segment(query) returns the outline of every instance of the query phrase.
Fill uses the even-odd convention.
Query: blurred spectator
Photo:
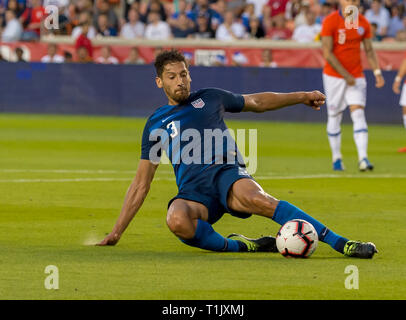
[[[159,17],[160,20],[165,21],[167,20],[167,18],[164,6],[163,5],[160,0],[150,0],[149,4],[146,11],[145,17],[148,19],[149,15],[151,12],[155,12],[158,13]],[[143,21],[146,22],[148,21]]]
[[[194,35],[195,38],[201,38],[205,39],[214,38],[214,32],[211,28],[210,24],[208,23],[209,19],[208,18],[208,14],[202,13],[197,17],[197,26]]]
[[[108,16],[105,14],[101,14],[98,16],[97,23],[97,31],[96,36],[98,37],[102,37],[107,36],[107,37],[111,36],[115,36],[117,35],[117,31],[115,28],[111,27],[109,27],[108,20]]]
[[[396,5],[392,7],[391,16],[391,18],[389,23],[387,35],[389,37],[395,38],[397,33],[399,30],[403,30],[405,28],[402,21],[401,17],[401,13],[398,5]]]
[[[73,58],[72,54],[68,51],[64,51],[64,61],[65,63],[69,63],[73,62]]]
[[[4,59],[0,51],[0,62],[9,62],[5,59]]]
[[[403,28],[404,29],[400,30],[396,33],[395,40],[398,41],[405,41],[403,40],[399,40],[402,39],[403,35],[403,33],[401,32],[405,31],[406,33],[406,16],[403,16],[402,20]]]
[[[14,12],[15,13],[17,18],[19,18],[24,11],[25,9],[25,5],[22,3],[20,3],[16,0],[7,0],[9,1],[4,1],[6,5],[6,10],[10,10]],[[1,3],[1,0],[0,1]]]
[[[75,48],[78,52],[80,47],[81,49],[82,47],[86,48],[87,54],[91,59],[93,56],[93,49],[91,41],[88,37],[87,35],[89,31],[90,25],[89,23],[84,23],[81,27],[81,33],[76,39],[75,44]]]
[[[69,6],[66,12],[68,19],[68,23],[66,27],[68,35],[72,34],[74,28],[78,26],[85,21],[91,23],[93,22],[92,17],[93,4],[92,4],[91,0],[73,0]],[[95,34],[93,35],[89,35],[88,34],[89,38],[93,38]],[[93,28],[94,32],[96,30]]]
[[[17,62],[25,62],[27,61],[23,58],[24,50],[23,52],[22,48],[18,47],[16,49],[15,47],[16,61]]]
[[[145,28],[145,24],[139,20],[139,13],[134,9],[130,9],[128,13],[128,18],[129,22],[124,24],[122,27],[120,35],[122,37],[128,39],[142,38],[144,35]]]
[[[88,11],[85,11],[80,14],[79,19],[79,23],[72,31],[72,32],[71,36],[75,39],[80,36],[83,32],[83,26],[86,25],[87,27],[87,32],[86,37],[90,39],[92,39],[96,37],[96,33],[97,33],[96,29],[91,23],[92,20],[91,15]]]
[[[92,62],[92,59],[89,54],[88,50],[86,46],[80,46],[76,48],[76,54],[77,58],[76,62],[81,63],[88,63]]]
[[[129,55],[125,61],[125,64],[133,64],[140,65],[145,64],[145,62],[139,55],[139,53],[138,48],[134,47],[132,48],[131,49]]]
[[[262,60],[259,66],[262,67],[266,67],[275,68],[278,66],[276,62],[274,61],[273,60],[273,55],[271,50],[269,49],[264,49],[262,52]]]
[[[119,21],[117,16],[114,10],[112,9],[108,0],[95,0],[96,9],[94,10],[93,23],[97,28],[99,27],[98,23],[98,19],[100,15],[107,15],[108,27],[113,28],[117,31],[119,26]]]
[[[406,41],[406,30],[401,30],[397,32],[395,40],[398,41],[402,42]]]
[[[215,30],[216,31],[219,25],[223,23],[224,19],[220,14],[211,8],[209,6],[209,1],[207,0],[196,0],[193,10],[194,16],[198,18],[199,14],[206,14],[208,18],[208,23],[211,29]]]
[[[398,5],[398,1],[400,3],[404,1],[400,0],[401,1],[396,0],[383,0],[383,6],[388,10],[391,15],[392,13],[392,9],[393,7]]]
[[[44,63],[63,63],[64,61],[64,57],[60,55],[57,54],[57,50],[58,48],[56,44],[54,43],[49,43],[48,45],[47,54],[41,58],[41,62]]]
[[[10,10],[6,10],[5,17],[6,25],[1,35],[1,41],[4,42],[14,42],[19,41],[21,37],[23,32],[23,28],[20,22],[17,18],[15,12]]]
[[[234,9],[232,4],[237,2],[239,0],[233,0],[229,1],[223,0],[216,0],[218,1],[211,5],[211,7],[214,11],[214,15],[213,15],[211,23],[215,25],[216,27],[222,23],[224,22],[224,17],[227,11],[240,12],[240,10],[238,9]],[[241,4],[241,11],[243,10],[245,5],[245,0],[243,0],[244,2],[239,4]]]
[[[106,45],[101,48],[101,54],[95,61],[96,63],[103,64],[118,64],[119,62],[119,61],[116,57],[112,56],[111,51],[111,47]]]
[[[251,38],[264,38],[265,34],[263,27],[262,27],[260,19],[257,17],[255,16],[250,19],[248,31],[250,39]]]
[[[187,4],[186,0],[179,0],[178,3],[178,7],[177,9],[167,21],[171,27],[172,27],[176,26],[177,22],[178,16],[183,13],[184,15],[185,13],[189,20],[190,19],[192,23],[191,28],[193,25],[193,21],[197,20],[192,10],[187,10],[187,8],[188,4]]]
[[[300,25],[296,28],[295,29],[293,33],[292,39],[302,43],[307,43],[312,42],[316,40],[321,30],[321,25],[316,23],[315,20],[315,15],[312,11],[308,11],[306,14],[306,24],[302,25]]]
[[[171,38],[171,31],[168,23],[165,22],[160,20],[160,16],[158,12],[151,11],[148,16],[148,24],[146,27],[145,31],[145,35],[144,35],[146,39],[155,40],[165,40]]]
[[[266,37],[273,40],[286,40],[290,39],[292,35],[292,31],[286,26],[286,20],[284,16],[283,15],[279,15],[275,17],[274,16],[273,23],[274,25],[267,29],[266,32]]]
[[[306,15],[309,10],[310,12],[310,4],[308,0],[302,0],[300,3],[300,9],[298,13],[295,17],[294,19],[294,23],[295,27],[297,27],[303,24],[303,25],[307,24],[307,22]]]
[[[24,27],[24,31],[22,35],[22,41],[28,41],[35,40],[39,39],[41,27],[42,22],[45,17],[45,8],[41,4],[41,0],[30,0],[30,4],[24,11],[20,17],[20,21]]]
[[[77,5],[70,3],[66,12],[68,18],[68,22],[66,26],[66,32],[69,36],[71,34],[73,29],[77,26],[79,25],[79,17],[80,11]]]
[[[246,3],[249,4],[253,4],[254,6],[254,12],[257,18],[258,16],[258,18],[262,17],[263,13],[263,7],[267,4],[269,0],[247,0]]]
[[[277,15],[281,14],[285,15],[287,3],[288,3],[288,0],[269,0],[267,4],[266,4],[270,9],[270,16],[273,17]]]
[[[185,13],[180,13],[177,18],[175,26],[172,26],[172,35],[176,38],[189,38],[193,37],[194,29],[191,24],[190,20]]]
[[[390,16],[389,12],[386,8],[382,6],[380,0],[372,0],[371,7],[371,8],[366,11],[365,16],[370,23],[376,23],[378,27],[377,31],[377,35],[384,37],[387,35],[388,28],[390,20]]]
[[[4,0],[0,0],[0,16],[4,14],[6,10],[6,1]]]
[[[369,24],[371,25],[371,40],[374,41],[381,41],[382,39],[382,37],[381,36],[377,34],[377,30],[378,28],[377,24],[373,22],[373,23]]]
[[[321,24],[323,23],[325,17],[334,12],[334,8],[332,6],[329,2],[324,2],[321,6],[320,12],[316,19],[316,23]]]
[[[288,20],[293,20],[300,12],[302,6],[301,4],[302,0],[289,0],[287,4],[286,5],[285,14],[285,18]],[[324,0],[324,3],[329,3],[328,1]]]
[[[254,10],[254,8],[255,8],[253,4],[247,4],[242,14],[241,15],[241,19],[243,24],[248,31],[249,28],[250,20],[252,17],[256,17]]]
[[[245,38],[247,36],[244,25],[243,24],[235,20],[234,13],[231,11],[227,11],[224,18],[224,23],[219,26],[216,32],[216,39],[223,41],[227,41]]]

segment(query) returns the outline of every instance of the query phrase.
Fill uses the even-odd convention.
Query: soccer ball
[[[317,247],[318,243],[318,236],[316,231],[312,224],[304,220],[299,219],[295,219],[287,222],[281,227],[277,234],[276,239],[276,243],[278,251],[285,257],[304,258],[310,257]]]

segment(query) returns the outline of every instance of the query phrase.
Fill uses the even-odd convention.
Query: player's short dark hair
[[[158,54],[155,60],[154,64],[158,77],[161,77],[164,69],[165,65],[169,63],[180,62],[184,62],[187,68],[188,64],[183,54],[177,50],[176,49],[172,49],[170,50],[166,50]]]

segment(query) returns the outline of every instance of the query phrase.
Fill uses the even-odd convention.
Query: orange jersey
[[[359,14],[358,29],[353,28],[349,29],[345,27],[345,20],[338,9],[326,17],[323,22],[322,27],[321,36],[331,36],[333,39],[333,53],[345,69],[354,77],[364,77],[361,60],[361,42],[366,38],[371,38],[371,31],[370,25],[366,18],[363,15]],[[342,78],[342,76],[326,61],[323,73],[328,75]]]

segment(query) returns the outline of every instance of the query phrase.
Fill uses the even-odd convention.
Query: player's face
[[[184,62],[175,62],[173,63],[169,63],[164,66],[164,69],[161,77],[156,77],[156,82],[158,87],[163,89],[168,98],[170,105],[178,104],[184,101],[189,97],[190,93],[190,87],[191,79],[187,68]]]

